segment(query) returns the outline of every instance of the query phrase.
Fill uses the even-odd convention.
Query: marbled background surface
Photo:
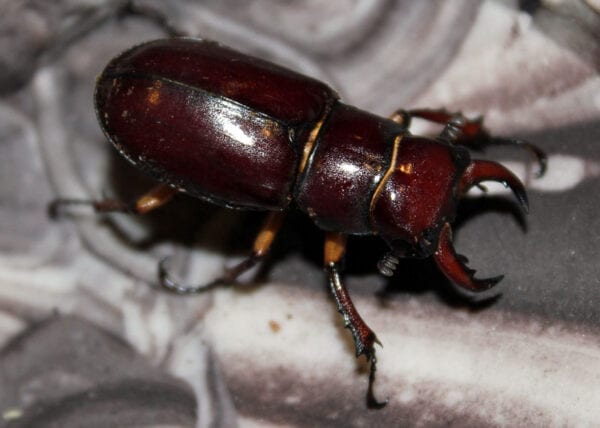
[[[477,300],[454,291],[430,261],[403,262],[391,281],[376,274],[375,263],[386,249],[375,239],[351,239],[346,278],[359,310],[381,339],[376,393],[391,400],[383,411],[366,410],[364,397],[367,381],[364,362],[354,359],[351,339],[334,307],[321,272],[322,234],[298,213],[291,212],[268,263],[245,285],[183,299],[156,289],[156,263],[162,256],[176,254],[175,268],[194,282],[208,280],[244,254],[262,217],[256,213],[231,212],[183,197],[144,219],[117,215],[94,216],[84,209],[58,221],[48,219],[47,204],[55,196],[134,196],[148,188],[148,181],[115,155],[96,123],[92,103],[93,80],[110,58],[133,44],[166,35],[158,22],[123,12],[127,2],[116,0],[0,1],[0,423],[2,427],[209,426],[422,426],[598,426],[600,422],[600,223],[597,208],[600,203],[600,5],[596,0],[530,1],[379,1],[375,0],[137,1],[132,4],[160,11],[177,28],[280,63],[327,81],[351,104],[386,116],[399,107],[445,107],[472,115],[482,114],[494,134],[530,139],[549,153],[549,172],[543,179],[534,179],[535,166],[526,152],[498,148],[476,155],[498,159],[518,173],[529,189],[532,213],[524,220],[511,199],[496,189],[463,202],[456,235],[458,249],[483,276],[507,274],[500,286]]]

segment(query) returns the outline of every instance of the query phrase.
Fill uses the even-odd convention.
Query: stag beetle
[[[162,183],[131,204],[111,199],[92,201],[58,199],[55,204],[91,203],[96,211],[125,211],[141,214],[161,206],[180,192],[229,208],[270,211],[256,239],[250,256],[209,284],[188,286],[171,279],[163,262],[158,266],[161,285],[182,295],[199,292],[217,284],[230,283],[265,257],[292,202],[326,232],[324,263],[331,292],[355,342],[356,356],[365,355],[371,366],[368,397],[371,404],[378,405],[372,394],[377,336],[360,317],[339,274],[348,235],[379,235],[391,248],[378,265],[381,274],[391,276],[400,257],[431,257],[451,282],[472,291],[488,290],[502,278],[477,279],[453,248],[451,227],[458,202],[469,188],[486,180],[499,181],[512,190],[525,211],[529,208],[526,192],[519,179],[499,163],[471,159],[465,147],[486,139],[491,143],[524,145],[537,156],[542,174],[547,163],[544,153],[524,141],[489,138],[480,120],[466,120],[462,115],[439,110],[399,110],[387,119],[342,103],[336,93],[325,84],[269,62],[234,51],[215,42],[186,38],[172,38],[148,42],[131,48],[113,59],[98,78],[95,93],[95,108],[103,132],[124,157]],[[432,140],[409,133],[410,120],[415,117],[446,125],[440,135]]]

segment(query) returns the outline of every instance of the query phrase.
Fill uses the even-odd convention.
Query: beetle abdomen
[[[325,113],[336,95],[324,84],[274,65],[236,52],[215,43],[188,39],[154,41],[132,48],[111,61],[98,80],[95,99],[97,112],[105,134],[130,161],[162,181],[174,185],[191,194],[228,207],[268,209],[281,209],[288,204],[296,176],[303,145],[310,131]]]

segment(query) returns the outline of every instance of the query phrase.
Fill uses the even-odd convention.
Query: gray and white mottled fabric
[[[183,299],[156,288],[157,261],[174,254],[172,268],[189,281],[206,282],[244,255],[261,220],[260,214],[228,211],[184,197],[142,219],[117,214],[97,216],[82,208],[55,222],[47,215],[47,203],[57,196],[100,198],[104,193],[128,199],[148,189],[150,182],[116,155],[97,126],[92,101],[95,78],[110,58],[133,44],[165,36],[163,21],[128,13],[128,2],[115,0],[5,1],[0,2],[0,427],[200,426],[227,427],[391,426],[395,427],[596,426],[600,423],[600,215],[600,7],[597,1],[392,1],[374,0],[136,1],[132,8],[153,10],[181,32],[221,42],[320,78],[338,90],[346,102],[385,116],[401,107],[444,107],[474,116],[482,114],[491,133],[528,139],[549,153],[548,175],[535,179],[536,165],[527,152],[498,147],[473,156],[498,159],[521,177],[530,192],[530,215],[524,219],[503,188],[490,187],[487,196],[473,192],[462,204],[456,232],[457,248],[483,276],[507,274],[500,286],[481,297],[466,296],[453,289],[430,261],[406,261],[390,281],[376,274],[375,264],[386,248],[374,238],[350,239],[346,278],[357,307],[386,347],[379,349],[376,394],[391,401],[380,411],[366,409],[367,366],[353,357],[353,345],[325,285],[321,269],[322,233],[300,214],[291,211],[266,266],[242,285]],[[421,123],[415,123],[415,132],[436,132]]]

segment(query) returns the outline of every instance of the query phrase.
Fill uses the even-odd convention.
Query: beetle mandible
[[[471,291],[486,291],[502,278],[478,279],[453,248],[451,227],[458,202],[469,188],[487,180],[499,181],[512,190],[525,211],[529,208],[523,183],[503,166],[491,161],[471,160],[466,147],[481,142],[524,145],[537,156],[543,174],[546,157],[537,147],[523,141],[490,138],[479,120],[467,120],[460,114],[440,110],[399,110],[387,119],[341,103],[337,94],[323,83],[274,64],[235,51],[214,42],[188,38],[173,38],[153,41],[133,47],[112,60],[98,78],[95,93],[95,109],[104,134],[125,158],[162,183],[131,204],[115,200],[85,201],[59,198],[56,203],[91,203],[97,211],[125,211],[142,214],[163,205],[179,191],[228,208],[264,210],[270,212],[255,241],[251,255],[212,283],[196,286],[183,285],[170,278],[162,261],[159,267],[160,282],[166,289],[185,294],[200,292],[215,284],[232,282],[265,257],[282,222],[283,213],[293,202],[326,232],[324,262],[329,285],[339,310],[352,334],[358,356],[365,355],[371,366],[368,398],[377,405],[372,393],[377,337],[357,312],[340,276],[347,235],[379,235],[391,248],[377,266],[383,275],[391,276],[400,257],[431,257],[450,281]],[[412,116],[446,125],[437,139],[414,136],[408,130]]]

